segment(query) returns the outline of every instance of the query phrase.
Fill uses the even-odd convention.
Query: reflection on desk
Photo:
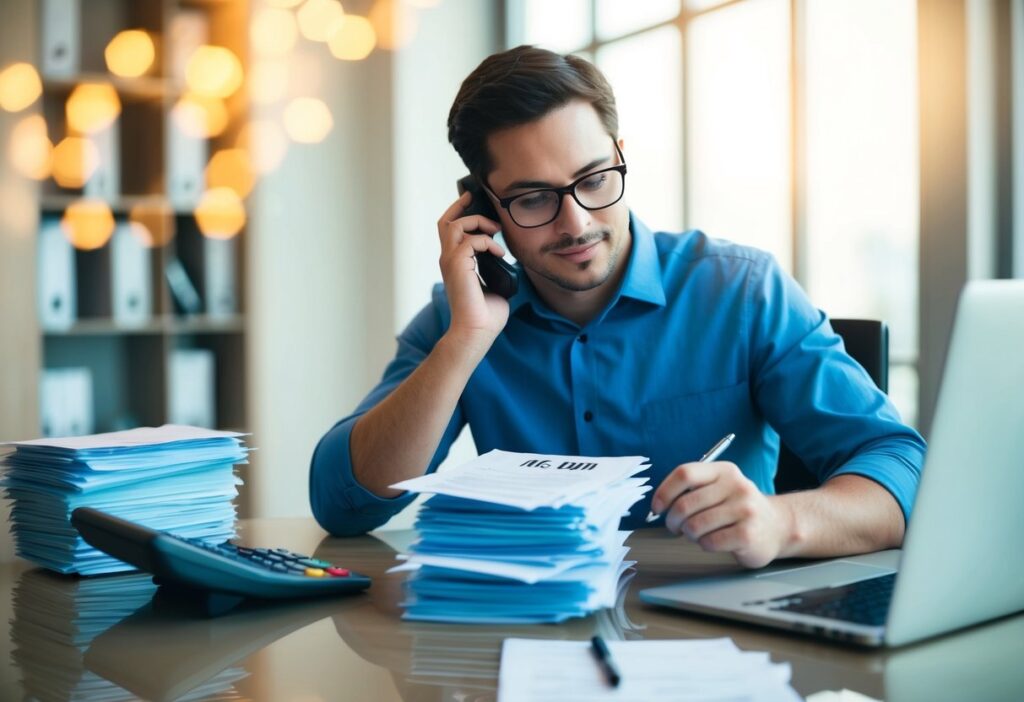
[[[277,606],[247,605],[235,613],[213,620],[191,615],[182,603],[151,600],[154,589],[145,575],[89,579],[64,578],[16,564],[0,566],[0,594],[14,586],[14,597],[0,597],[0,618],[11,621],[12,661],[0,661],[0,699],[85,700],[231,698],[278,701],[287,697],[329,700],[362,699],[378,701],[493,700],[496,695],[500,646],[505,637],[584,640],[597,633],[610,639],[732,638],[741,649],[770,651],[774,661],[791,663],[794,688],[803,695],[846,688],[889,702],[913,700],[1024,700],[1024,666],[1019,665],[1019,649],[1024,639],[1024,616],[1020,615],[895,651],[870,651],[648,606],[637,600],[636,591],[687,577],[736,569],[728,558],[705,553],[659,529],[636,532],[628,542],[640,566],[619,607],[561,625],[507,626],[449,625],[401,621],[402,575],[385,572],[395,564],[395,549],[372,536],[343,539],[326,538],[311,520],[249,520],[242,522],[243,541],[252,545],[272,543],[354,568],[375,579],[368,593],[335,600],[316,600]],[[392,534],[387,540],[401,548]]]

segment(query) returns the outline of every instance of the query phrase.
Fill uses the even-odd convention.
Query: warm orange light
[[[196,93],[208,97],[225,98],[233,94],[241,86],[244,76],[241,63],[236,55],[225,47],[206,45],[198,47],[189,60],[186,69],[186,82],[190,89]]]
[[[321,100],[314,98],[298,98],[291,101],[284,110],[284,125],[289,137],[294,141],[301,143],[317,143],[322,141],[333,128],[333,118],[328,108]]]
[[[366,57],[373,49],[376,44],[376,34],[370,21],[366,18],[356,15],[346,14],[340,26],[328,42],[329,49],[334,56],[343,60],[360,60]]]
[[[344,11],[341,4],[335,0],[307,0],[297,12],[297,18],[300,32],[308,39],[315,41],[326,42],[339,27],[344,16]]]
[[[53,177],[59,186],[66,188],[82,188],[96,170],[100,162],[100,154],[97,146],[90,139],[79,137],[66,137],[54,148],[52,164]]]
[[[268,119],[259,119],[248,123],[241,130],[236,142],[236,146],[247,150],[250,155],[252,167],[255,173],[262,175],[271,172],[279,167],[287,152],[288,142],[282,129],[275,121]]]
[[[368,16],[376,33],[377,43],[381,48],[389,50],[397,50],[409,44],[416,32],[417,25],[415,13],[399,0],[376,0]]]
[[[74,247],[83,250],[92,250],[100,248],[107,243],[115,228],[115,221],[109,205],[100,200],[87,199],[78,201],[68,206],[61,221],[61,226],[66,237]]]
[[[280,57],[287,54],[295,46],[298,36],[298,27],[294,15],[287,10],[274,8],[264,8],[256,12],[253,16],[250,27],[250,35],[251,43],[255,52],[264,56]]]
[[[0,108],[10,112],[17,112],[29,106],[37,100],[43,90],[40,78],[35,68],[28,63],[20,62],[9,65],[0,72]]]
[[[133,205],[129,213],[130,229],[133,235],[146,247],[160,247],[170,242],[175,237],[175,223],[173,210],[166,200],[159,198],[145,200]]]
[[[278,60],[260,60],[253,65],[250,74],[248,88],[250,99],[257,104],[267,105],[275,103],[283,99],[287,92],[288,86],[288,63]]]
[[[104,130],[116,120],[121,110],[120,98],[112,85],[104,83],[84,83],[75,87],[66,102],[66,114],[68,126],[71,131],[88,134]]]
[[[223,101],[217,98],[212,98],[192,93],[187,93],[178,100],[171,112],[173,122],[184,134],[197,138],[207,138],[220,135],[226,128],[228,121],[228,114],[227,109]]]
[[[246,216],[243,204],[237,193],[230,188],[222,187],[207,190],[203,195],[194,212],[195,219],[201,232],[208,237],[218,239],[228,239],[236,236],[245,224]]]
[[[229,188],[236,192],[240,198],[245,198],[252,190],[255,180],[251,160],[246,150],[238,148],[219,150],[211,159],[205,171],[207,187],[211,189],[224,188]]]
[[[125,30],[120,32],[110,41],[105,49],[104,54],[108,69],[116,75],[124,77],[136,77],[141,76],[147,72],[153,64],[155,56],[155,48],[152,38],[144,30]]]
[[[304,0],[264,0],[268,6],[280,8],[292,8],[302,3]]]
[[[9,154],[13,168],[23,176],[36,180],[44,180],[51,175],[53,145],[48,136],[46,121],[40,114],[26,116],[12,129]]]

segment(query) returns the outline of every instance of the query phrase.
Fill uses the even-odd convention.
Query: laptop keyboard
[[[873,626],[884,625],[892,596],[896,574],[894,573],[836,587],[829,587],[811,590],[788,596],[773,599],[768,601],[770,609],[797,613]]]

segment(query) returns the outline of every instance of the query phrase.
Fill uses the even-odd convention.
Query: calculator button
[[[328,562],[318,559],[314,558],[305,558],[299,560],[298,563],[313,568],[322,568],[331,566],[332,564]]]
[[[271,553],[266,554],[265,558],[275,562],[281,562],[285,559],[280,553]]]
[[[350,575],[350,571],[348,569],[335,567],[328,567],[325,571],[333,576],[340,577],[346,577]]]
[[[312,577],[325,577],[325,570],[318,568],[307,567],[305,570],[305,575]]]
[[[288,572],[288,568],[282,563],[275,563],[270,569],[276,572]]]
[[[307,567],[290,561],[286,561],[288,562],[283,563],[287,570],[296,572],[300,573],[304,573]]]

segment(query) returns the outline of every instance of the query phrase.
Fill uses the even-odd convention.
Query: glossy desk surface
[[[319,700],[444,700],[454,702],[495,699],[500,645],[505,637],[584,639],[597,632],[607,637],[624,639],[732,637],[742,649],[770,651],[774,660],[792,663],[792,684],[801,695],[846,688],[884,700],[971,700],[1024,699],[1024,614],[890,652],[864,650],[652,607],[638,601],[637,591],[686,576],[734,570],[731,560],[705,553],[659,529],[636,532],[627,543],[639,564],[620,607],[556,626],[477,626],[403,622],[399,605],[404,574],[385,574],[395,562],[395,548],[409,542],[410,532],[392,532],[349,539],[328,538],[311,519],[260,519],[241,522],[240,541],[252,545],[284,547],[330,560],[375,578],[368,592],[348,598],[242,608],[220,618],[205,619],[176,604],[153,600],[151,583],[142,575],[84,579],[51,575],[24,562],[0,565],[0,618],[9,624],[8,637],[0,642],[0,700],[240,699],[313,702]],[[666,665],[684,665],[700,661],[666,661]]]

